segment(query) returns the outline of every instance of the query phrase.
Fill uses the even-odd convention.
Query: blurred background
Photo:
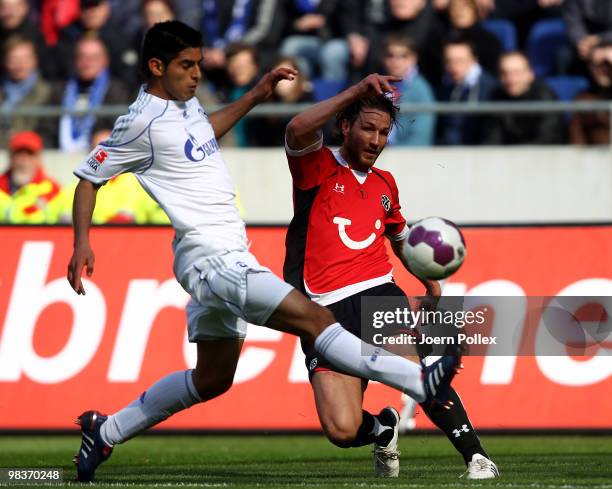
[[[138,51],[147,28],[159,21],[179,19],[204,32],[203,81],[197,95],[208,112],[242,96],[268,68],[286,64],[300,70],[296,81],[280,83],[271,102],[257,108],[220,142],[237,187],[237,202],[258,258],[281,274],[286,227],[292,216],[292,188],[283,147],[285,124],[303,107],[332,96],[372,71],[401,77],[397,93],[402,115],[377,165],[392,171],[398,183],[404,215],[411,222],[430,215],[441,215],[464,226],[469,255],[462,269],[446,283],[446,293],[488,296],[612,296],[612,1],[603,0],[0,0],[0,390],[11,403],[0,402],[0,428],[66,428],[83,404],[82,390],[93,384],[99,386],[89,400],[102,410],[114,411],[161,374],[191,365],[195,354],[185,340],[183,307],[187,297],[172,278],[170,246],[172,235],[165,213],[145,194],[132,175],[119,176],[100,189],[92,234],[98,269],[87,282],[88,296],[75,297],[63,277],[71,251],[71,208],[76,179],[71,172],[92,147],[108,137],[116,116],[124,113],[140,87]],[[612,386],[611,338],[602,334],[580,358],[470,358],[458,386],[475,426],[493,429],[612,429],[612,396],[600,396]],[[229,395],[171,419],[169,427],[216,429],[315,429],[317,422],[301,354],[294,338],[252,326],[234,388]],[[372,408],[403,404],[398,394],[376,384],[367,391]],[[421,293],[418,283],[397,267],[399,284],[412,295]],[[584,315],[584,324],[609,325],[610,310]],[[35,418],[22,408],[32,396],[40,400]],[[331,123],[325,135],[329,145],[339,144]],[[431,428],[426,418],[416,415],[416,428]],[[257,403],[264,391],[270,403]],[[521,310],[510,327],[521,324]]]

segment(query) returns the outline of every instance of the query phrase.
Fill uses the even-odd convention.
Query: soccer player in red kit
[[[286,151],[294,187],[294,215],[286,236],[285,280],[320,304],[328,307],[342,324],[354,334],[361,335],[361,298],[366,297],[406,297],[393,280],[392,267],[385,247],[385,238],[389,239],[394,252],[401,260],[403,243],[409,229],[400,210],[398,187],[391,173],[373,166],[385,146],[398,110],[391,99],[382,92],[380,80],[388,78],[374,74],[335,96],[313,106],[292,119],[286,129]],[[376,475],[386,477],[398,477],[399,463],[397,446],[399,414],[390,406],[375,415],[362,409],[363,395],[368,381],[337,370],[315,351],[312,345],[302,342],[322,428],[331,442],[344,448],[375,444],[374,456]],[[454,404],[450,410],[428,405],[421,406],[433,422],[446,433],[467,464],[467,477],[474,479],[494,478],[498,475],[497,469],[484,450],[455,391],[450,388],[450,399]],[[333,151],[323,144],[322,129],[334,115],[343,140],[342,147]],[[429,297],[435,301],[442,293],[437,281],[421,280]]]

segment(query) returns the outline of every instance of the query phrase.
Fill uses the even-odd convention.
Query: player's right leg
[[[362,379],[330,370],[317,369],[310,377],[318,415],[322,429],[329,441],[340,448],[347,448],[367,445],[373,443],[374,439],[368,436],[372,430],[373,426],[365,433],[360,433],[360,428],[363,422],[363,414],[362,410],[364,383]],[[367,435],[368,439],[364,440]]]
[[[250,252],[235,251],[201,260],[179,280],[181,284],[201,304],[215,301],[217,310],[224,310],[249,322],[296,335],[307,342],[314,344],[315,349],[339,370],[358,377],[379,381],[409,395],[419,402],[446,403],[446,393],[460,363],[459,354],[454,352],[442,358],[435,368],[424,369],[424,378],[419,364],[363,342],[337,322],[330,310],[315,303],[276,276],[268,269],[260,265]]]
[[[394,408],[388,407],[375,416],[362,408],[363,400],[363,393],[367,384],[365,380],[323,368],[311,370],[311,380],[317,411],[322,428],[328,439],[337,446],[342,448],[359,447],[374,444],[374,463],[376,475],[380,477],[397,477],[399,473],[399,452],[397,448],[397,444],[399,429],[399,416]]]

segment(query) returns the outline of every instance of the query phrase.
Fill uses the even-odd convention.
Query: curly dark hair
[[[367,109],[375,109],[385,113],[389,114],[392,127],[396,125],[399,111],[399,106],[395,104],[392,93],[385,93],[387,94],[363,97],[355,101],[341,111],[336,114],[336,128],[341,133],[342,122],[347,121],[351,127],[361,112]]]

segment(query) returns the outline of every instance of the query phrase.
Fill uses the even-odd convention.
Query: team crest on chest
[[[391,206],[391,201],[388,196],[387,197],[384,193],[381,198],[381,201],[382,205],[386,212],[387,212],[390,210]]]
[[[334,189],[333,189],[335,192],[344,194],[344,192],[345,186],[338,183],[336,183]]]

